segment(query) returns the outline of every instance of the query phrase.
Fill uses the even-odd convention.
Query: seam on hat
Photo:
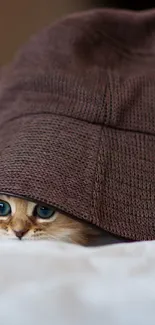
[[[155,132],[154,134],[150,132],[146,131],[143,131],[134,129],[122,128],[114,126],[106,125],[104,126],[102,127],[104,127],[118,131],[123,132],[136,133],[137,135],[137,133],[142,135],[155,137]]]
[[[92,214],[94,203],[95,200],[94,199],[95,188],[97,173],[99,158],[100,155],[99,154],[100,152],[101,140],[103,128],[103,126],[101,126],[100,134],[99,135],[98,148],[96,158],[96,162],[95,166],[93,179],[92,184],[91,202],[90,207],[90,220],[93,224],[98,225],[98,220],[95,219],[93,215]],[[95,220],[95,221],[94,223],[94,218]]]
[[[59,117],[59,116],[63,118],[67,118],[75,121],[79,121],[84,123],[100,126],[102,126],[102,123],[98,123],[86,120],[87,119],[78,118],[80,117],[76,118],[68,115],[60,114],[60,113],[58,114],[50,112],[39,112],[37,113],[30,113],[21,115],[17,117],[17,116],[7,120],[5,120],[5,124],[4,127],[6,127],[6,124],[20,119],[29,117],[34,116],[39,116],[43,115],[47,116],[46,115]],[[104,126],[106,127],[106,123]],[[1,128],[2,130],[2,127]]]
[[[74,120],[75,121],[80,121],[84,123],[100,126],[101,126],[103,130],[103,128],[112,129],[116,131],[124,132],[135,133],[136,133],[147,136],[155,137],[155,133],[147,132],[149,131],[144,131],[136,129],[131,129],[118,127],[113,125],[108,125],[104,123],[99,123],[88,121],[84,119],[76,118],[74,118],[68,115],[58,114],[46,112],[41,112],[39,113],[32,113],[21,115],[17,117],[15,117],[11,119],[6,120],[5,123],[4,127],[6,127],[6,124],[17,120],[23,118],[32,116],[49,115],[53,116],[62,117]],[[2,130],[2,127],[1,128]]]
[[[110,69],[107,70],[108,80],[108,84],[106,90],[106,99],[107,99],[107,95],[109,90],[109,97],[108,106],[108,110],[107,107],[107,100],[106,102],[106,115],[105,126],[111,123],[112,115],[112,89],[111,78],[111,74]]]

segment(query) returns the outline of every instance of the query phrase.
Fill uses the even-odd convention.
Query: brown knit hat
[[[17,55],[7,70],[3,74],[0,85],[0,192],[7,193],[40,201],[50,204],[76,217],[87,220],[116,235],[136,240],[142,240],[155,239],[155,10],[138,13],[105,9],[81,13],[66,18],[45,29],[38,35],[33,37],[30,41]]]

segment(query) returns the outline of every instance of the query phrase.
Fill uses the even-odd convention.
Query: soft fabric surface
[[[45,242],[24,242],[12,241],[0,242],[0,323],[4,325],[72,325],[145,325],[155,325],[155,242],[146,242],[127,244],[121,244],[97,248],[86,248],[59,243]]]

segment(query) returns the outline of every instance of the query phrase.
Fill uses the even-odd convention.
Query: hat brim
[[[72,214],[76,217],[87,219],[90,213],[93,187],[101,127],[97,127],[89,123],[75,120],[67,117],[50,114],[33,115],[18,118],[6,123],[4,127],[1,127],[0,134],[0,193],[8,193],[17,196],[23,197],[52,205],[68,213]]]
[[[150,240],[155,239],[154,214],[155,208],[155,141],[154,136],[147,134],[110,128],[78,120],[63,116],[51,114],[34,114],[18,118],[6,123],[0,130],[0,193],[6,193],[45,203],[52,205],[65,212],[74,216],[88,221],[115,235],[134,240]]]

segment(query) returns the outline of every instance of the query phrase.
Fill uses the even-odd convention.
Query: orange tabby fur
[[[44,220],[34,217],[33,214],[34,209],[37,204],[33,202],[29,201],[23,199],[10,196],[0,195],[0,200],[7,201],[10,205],[12,210],[11,215],[4,217],[0,217],[0,237],[13,238],[19,238],[17,234],[22,233],[21,239],[36,240],[58,240],[84,245],[88,245],[99,232],[90,225],[78,220],[73,219],[65,214],[56,211],[53,217],[48,220]]]

